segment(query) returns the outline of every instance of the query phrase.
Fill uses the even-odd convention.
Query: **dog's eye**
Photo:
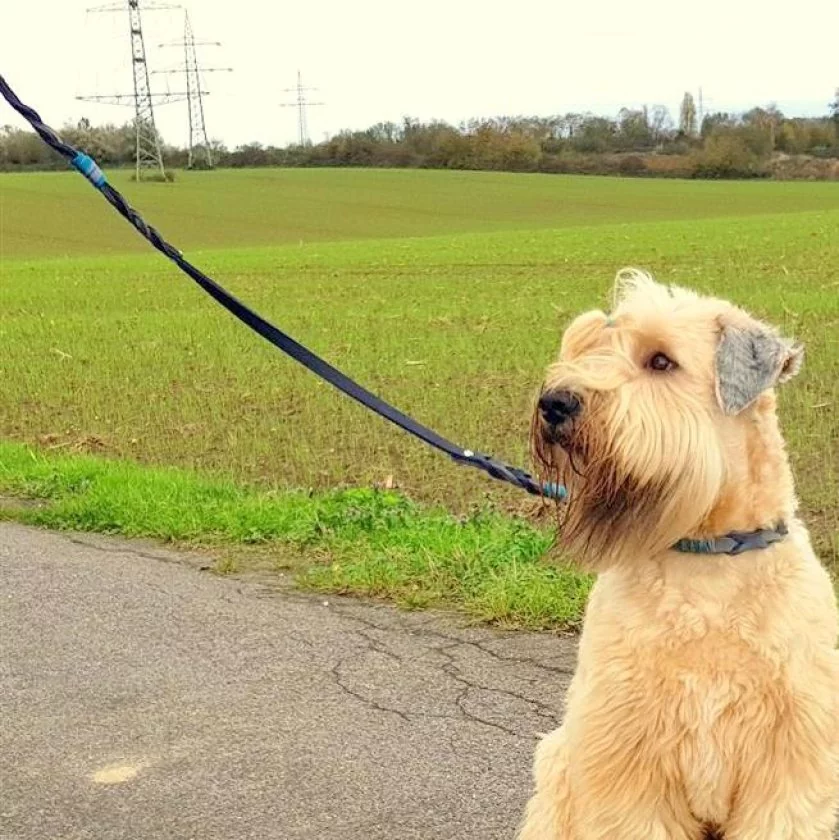
[[[664,372],[672,370],[677,367],[676,363],[663,353],[657,352],[651,356],[647,363],[647,367],[655,371]]]

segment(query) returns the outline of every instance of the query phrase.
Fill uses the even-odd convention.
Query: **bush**
[[[572,171],[566,156],[553,154],[543,154],[540,158],[538,164],[538,168],[540,172],[554,174],[568,174]]]
[[[632,176],[637,176],[647,172],[647,166],[644,159],[637,155],[629,155],[622,158],[618,165],[618,170],[621,175]]]
[[[772,177],[779,180],[839,180],[839,159],[825,158],[814,156],[792,156],[782,155],[775,158],[768,164]]]
[[[703,148],[692,155],[692,176],[698,178],[748,178],[767,177],[767,169],[760,159],[749,147],[745,139],[733,132],[715,133],[706,140]]]
[[[176,177],[174,171],[171,169],[167,169],[164,175],[157,170],[141,172],[140,178],[139,180],[143,182],[174,182]],[[135,181],[137,180],[136,169],[131,175],[130,180]]]
[[[689,178],[693,176],[693,168],[691,156],[684,154],[680,155],[663,153],[650,155],[645,158],[646,174],[656,177]]]

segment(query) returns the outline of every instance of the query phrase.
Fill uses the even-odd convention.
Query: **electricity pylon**
[[[156,72],[183,74],[186,79],[186,95],[188,107],[189,144],[188,149],[188,168],[202,168],[212,169],[214,165],[206,127],[203,103],[203,96],[209,94],[201,86],[201,73],[210,72],[232,72],[232,68],[221,67],[199,68],[196,46],[221,46],[220,42],[204,41],[199,42],[195,40],[188,13],[185,11],[184,32],[183,40],[160,45],[161,47],[170,46],[182,47],[184,51],[184,62],[182,67]],[[203,157],[203,165],[198,167],[196,162],[199,157]]]
[[[307,108],[311,106],[317,106],[325,104],[321,102],[312,102],[307,100],[305,95],[308,91],[317,90],[316,88],[308,88],[303,86],[301,73],[298,69],[296,87],[284,89],[285,92],[295,92],[297,96],[294,102],[281,103],[280,107],[296,107],[298,110],[298,127],[299,145],[304,146],[308,144]]]
[[[134,87],[133,100],[135,111],[135,147],[136,179],[140,180],[143,172],[153,172],[159,170],[161,179],[166,177],[160,139],[155,125],[153,99],[157,98],[159,102],[177,101],[184,95],[168,93],[161,96],[151,93],[140,11],[140,0],[126,0],[126,3],[116,3],[87,9],[91,12],[121,12],[127,8],[129,15],[131,55]],[[131,94],[114,94],[102,96],[78,96],[79,100],[116,104],[125,104],[125,100],[130,98]],[[143,3],[143,10],[177,9],[182,7],[176,5]]]

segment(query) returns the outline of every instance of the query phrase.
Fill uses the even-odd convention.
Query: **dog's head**
[[[774,484],[787,482],[786,462],[775,418],[774,386],[794,376],[800,367],[803,350],[732,304],[677,288],[661,286],[641,271],[625,270],[618,274],[613,312],[590,311],[577,318],[564,333],[559,359],[549,367],[532,419],[532,450],[541,477],[566,484],[570,498],[562,513],[562,538],[589,562],[605,562],[629,552],[663,550],[684,536],[713,536],[725,530],[761,527],[772,513],[760,510],[761,499],[743,503],[761,473]],[[792,498],[792,485],[770,488],[779,497]]]

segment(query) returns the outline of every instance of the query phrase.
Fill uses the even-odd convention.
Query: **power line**
[[[202,88],[201,73],[216,72],[232,72],[232,68],[226,67],[199,68],[196,46],[221,46],[221,42],[207,41],[196,41],[191,25],[188,12],[185,11],[183,41],[159,45],[163,47],[168,46],[182,47],[184,51],[184,61],[182,67],[154,72],[183,74],[186,79],[186,92],[189,136],[188,155],[188,169],[196,168],[198,157],[204,158],[201,168],[212,169],[214,165],[211,149],[207,133],[203,103],[203,97],[210,93]]]
[[[296,107],[298,110],[298,127],[299,145],[304,146],[309,143],[307,121],[307,107],[318,106],[325,104],[322,102],[311,102],[306,99],[306,93],[318,89],[303,87],[301,72],[298,69],[297,76],[297,83],[296,87],[283,89],[284,92],[296,92],[297,96],[295,101],[291,102],[280,103],[280,107]]]
[[[153,100],[157,99],[159,104],[176,101],[185,94],[168,93],[161,96],[151,93],[140,11],[140,0],[126,0],[126,4],[116,3],[90,8],[88,12],[121,12],[127,8],[129,16],[131,56],[134,90],[133,94],[114,94],[102,96],[77,96],[79,100],[113,104],[128,104],[126,100],[133,99],[135,111],[135,177],[139,181],[143,173],[159,170],[161,178],[165,179],[166,175],[159,135],[157,131],[154,117]],[[148,11],[179,9],[178,5],[144,3],[143,9]]]

